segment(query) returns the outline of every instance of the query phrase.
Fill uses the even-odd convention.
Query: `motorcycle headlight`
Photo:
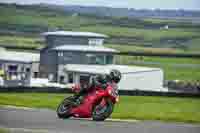
[[[112,95],[112,90],[108,90],[108,94],[111,95]]]

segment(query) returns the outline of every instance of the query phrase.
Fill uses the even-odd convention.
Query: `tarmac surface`
[[[76,119],[67,119],[63,120],[57,118],[56,113],[57,112],[46,109],[18,109],[6,107],[0,107],[0,127],[7,128],[16,133],[34,132],[38,132],[43,133],[41,132],[60,133],[200,133],[200,124],[173,123],[168,123],[156,121],[139,121],[135,120],[131,121],[106,120],[105,122],[95,122],[90,120]]]

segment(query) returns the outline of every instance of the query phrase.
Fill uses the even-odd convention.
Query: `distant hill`
[[[167,10],[157,9],[153,10],[145,9],[124,8],[117,8],[93,6],[59,6],[43,4],[43,6],[47,6],[51,8],[57,9],[61,9],[68,12],[75,12],[83,14],[87,14],[100,16],[115,17],[127,17],[131,18],[140,17],[146,17],[165,18],[191,18],[195,19],[196,18],[200,18],[200,9],[199,11],[195,10],[181,10],[183,9],[177,10]]]
[[[103,7],[91,7],[69,6],[56,6],[40,4],[41,5],[27,5],[5,4],[0,4],[0,45],[16,45],[16,44],[25,46],[26,45],[39,45],[40,43],[37,39],[41,33],[48,31],[62,30],[79,31],[84,31],[95,32],[105,34],[109,36],[109,39],[105,40],[107,44],[118,44],[119,46],[126,45],[131,45],[143,47],[175,48],[180,49],[186,50],[190,49],[195,50],[199,49],[200,29],[200,24],[193,22],[194,14],[192,19],[189,17],[183,17],[188,19],[183,21],[182,22],[183,18],[179,19],[174,19],[170,18],[166,19],[157,19],[149,17],[129,17],[123,15],[127,9],[118,9]],[[131,10],[145,14],[146,10],[137,10],[129,9]],[[192,12],[196,13],[198,11],[186,11],[191,13]],[[118,13],[120,10],[124,10],[124,12]],[[117,15],[117,16],[112,15],[112,12]],[[198,13],[195,18],[197,20]],[[32,38],[34,38],[34,42]]]

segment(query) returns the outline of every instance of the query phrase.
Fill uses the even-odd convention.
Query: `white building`
[[[30,85],[30,82],[31,78],[35,78],[39,76],[39,66],[40,54],[36,53],[23,52],[9,51],[5,50],[1,50],[0,53],[0,69],[4,74],[4,85],[9,86],[28,85]]]
[[[71,76],[67,78],[70,83],[80,83],[81,80],[89,80],[89,78],[91,75],[102,74],[109,74],[112,69],[114,69],[119,70],[122,74],[122,78],[119,84],[119,89],[122,90],[137,90],[156,91],[168,91],[164,88],[163,87],[163,80],[164,75],[162,70],[158,68],[152,68],[142,67],[130,66],[132,67],[121,65],[81,65],[73,64],[69,64],[65,66],[65,70],[67,74]]]
[[[119,84],[119,88],[122,90],[141,90],[162,91],[166,91],[163,87],[163,78],[164,78],[162,70],[158,68],[136,67],[123,66],[115,65],[115,56],[119,51],[103,46],[104,40],[109,37],[102,34],[87,32],[58,31],[54,32],[49,32],[42,34],[45,38],[47,44],[45,48],[41,50],[40,55],[40,70],[41,76],[45,78],[49,78],[53,82],[57,82],[61,84],[68,84],[79,83],[83,81],[88,81],[91,75],[111,73],[110,72],[111,69],[115,69],[119,70],[122,74],[123,78]]]

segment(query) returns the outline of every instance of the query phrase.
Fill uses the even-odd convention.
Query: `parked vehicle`
[[[81,103],[77,105],[76,102],[75,96],[71,96],[64,99],[60,104],[57,109],[57,114],[59,118],[67,118],[71,117],[80,118],[91,118],[95,121],[103,121],[111,115],[113,111],[114,107],[114,106],[119,100],[118,90],[114,87],[112,87],[112,84],[108,84],[106,88],[105,89],[101,88],[97,88],[91,89],[91,91],[86,95],[85,95],[81,101]],[[80,89],[76,86],[73,90],[75,90]]]

